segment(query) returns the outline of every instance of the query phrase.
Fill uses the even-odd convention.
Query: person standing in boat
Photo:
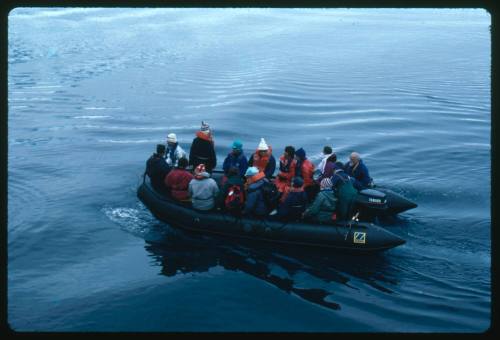
[[[266,178],[271,179],[274,173],[276,166],[276,162],[275,158],[272,154],[272,150],[271,146],[267,144],[264,138],[261,138],[260,142],[255,153],[250,156],[248,160],[248,166],[255,166],[261,171],[265,173]]]
[[[295,153],[295,148],[292,146],[286,146],[283,154],[279,160],[279,172],[275,180],[275,184],[279,192],[286,193],[290,189],[291,185],[291,181],[294,176],[295,178],[296,160],[294,159]],[[284,196],[282,196],[282,200],[284,200]]]
[[[218,194],[219,190],[218,186],[214,179],[210,178],[210,174],[207,172],[204,164],[199,164],[195,169],[194,174],[194,178],[190,182],[188,186],[188,191],[191,198],[192,205],[194,209],[201,211],[208,211],[212,210],[215,206],[215,201]]]
[[[314,165],[307,159],[305,150],[303,148],[299,148],[295,153],[296,166],[295,171],[295,176],[303,178],[304,191],[306,192],[309,202],[313,201],[316,195],[319,190],[319,185],[316,184],[313,179]]]
[[[318,165],[317,170],[319,170],[321,174],[325,174],[325,167],[327,164],[327,162],[332,162],[334,163],[337,159],[336,160],[336,155],[333,151],[332,147],[330,146],[324,146],[323,150],[323,154],[321,162]],[[326,177],[330,177],[331,175],[329,176],[323,176]]]
[[[292,181],[292,187],[289,189],[285,199],[278,207],[278,218],[291,221],[294,220],[299,220],[306,208],[308,201],[308,197],[304,189],[304,180],[300,177],[294,177]]]
[[[337,199],[337,216],[338,220],[345,221],[351,218],[353,214],[355,206],[355,202],[358,192],[354,186],[354,179],[347,174],[343,169],[343,164],[340,162],[335,162],[335,170],[334,174],[331,179],[332,187],[335,191]]]
[[[256,167],[253,166],[248,168],[245,174],[246,178],[245,189],[246,187],[246,198],[245,205],[243,211],[243,215],[258,217],[262,218],[266,216],[268,212],[268,208],[266,205],[264,195],[262,190],[264,185],[267,180],[265,174]]]
[[[195,177],[185,168],[188,166],[188,162],[187,158],[183,157],[178,160],[178,164],[176,168],[169,172],[165,179],[165,185],[170,191],[171,196],[175,199],[179,201],[190,201],[189,191],[188,190],[190,181]]]
[[[333,224],[336,220],[336,216],[335,212],[337,203],[337,200],[332,189],[332,183],[330,178],[323,178],[320,183],[320,191],[317,195],[314,201],[305,211],[303,215],[304,218],[309,218],[313,221],[322,224]]]
[[[373,187],[373,183],[372,179],[369,175],[368,169],[364,163],[360,156],[358,152],[352,152],[350,156],[350,161],[346,164],[344,169],[346,174],[354,178],[354,186],[357,190],[361,190],[366,188]]]
[[[320,178],[321,178],[321,181],[324,178],[329,178],[334,174],[335,166],[335,162],[337,161],[337,157],[335,153],[328,157],[325,164]]]
[[[223,167],[224,175],[227,177],[230,168],[235,167],[239,169],[239,173],[241,177],[243,177],[248,167],[248,163],[246,158],[243,152],[243,143],[239,140],[235,140],[232,145],[232,151],[228,154],[223,163]]]
[[[216,157],[212,132],[211,131],[209,125],[202,121],[201,129],[197,131],[196,136],[193,140],[190,150],[189,159],[189,165],[195,168],[200,164],[204,164],[205,168],[208,173],[211,173],[215,167],[217,162]]]
[[[147,160],[146,165],[145,175],[147,174],[149,176],[152,186],[155,190],[163,193],[166,192],[166,188],[164,184],[164,180],[167,174],[170,172],[171,168],[167,163],[164,157],[165,153],[165,145],[159,143],[156,147],[156,152]]]
[[[337,160],[337,155],[330,146],[325,146],[323,149],[323,157],[321,161],[315,171],[313,177],[316,183],[320,183],[322,179],[326,178],[330,178],[333,174],[334,170],[334,165]]]
[[[179,159],[183,158],[183,157],[187,158],[187,154],[181,147],[178,143],[177,138],[175,133],[170,133],[167,137],[167,141],[166,158],[167,164],[172,167],[177,167]]]

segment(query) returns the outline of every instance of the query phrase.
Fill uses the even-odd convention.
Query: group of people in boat
[[[206,212],[218,210],[237,216],[250,216],[260,218],[287,220],[307,219],[317,223],[329,224],[350,219],[354,212],[355,200],[359,190],[374,186],[366,166],[357,152],[351,152],[348,162],[344,164],[337,160],[337,156],[331,146],[324,146],[322,159],[316,167],[307,157],[304,148],[296,149],[292,146],[286,146],[277,163],[271,148],[262,137],[253,155],[247,158],[243,151],[243,143],[239,140],[234,140],[222,166],[224,175],[217,181],[212,177],[212,173],[217,164],[213,135],[208,124],[203,122],[193,141],[188,154],[180,146],[174,133],[168,134],[166,144],[157,144],[155,153],[147,160],[145,174],[149,176],[151,184],[155,190],[169,195],[174,199],[185,204],[189,204],[197,211]]]

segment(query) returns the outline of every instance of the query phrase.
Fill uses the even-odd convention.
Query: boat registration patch
[[[364,232],[354,232],[353,241],[354,243],[365,244],[366,242],[366,233]]]

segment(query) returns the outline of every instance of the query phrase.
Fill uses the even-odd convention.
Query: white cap
[[[167,142],[177,143],[175,142],[177,142],[177,138],[175,133],[171,133],[169,134],[168,134],[167,138]]]
[[[261,140],[258,146],[258,150],[264,150],[264,151],[269,149],[268,146],[265,141],[264,138],[261,138]]]

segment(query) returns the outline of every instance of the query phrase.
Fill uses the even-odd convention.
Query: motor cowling
[[[360,191],[359,190],[356,202],[359,206],[370,209],[382,210],[386,210],[388,207],[386,194],[380,191],[373,189],[364,189]]]

